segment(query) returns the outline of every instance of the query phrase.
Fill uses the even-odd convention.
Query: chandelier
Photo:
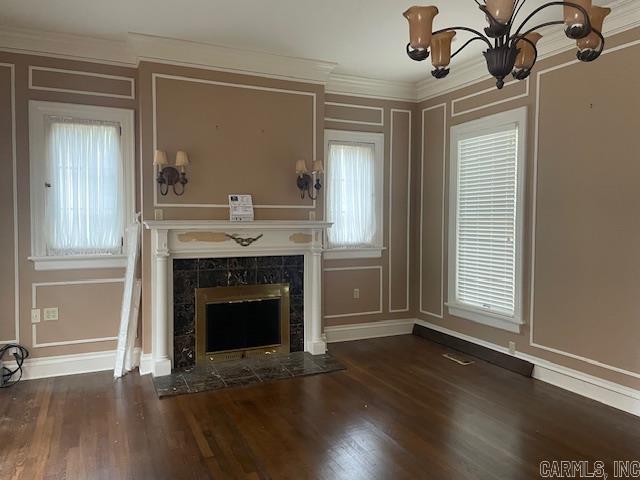
[[[543,36],[535,31],[546,26],[565,24],[565,36],[577,42],[577,58],[583,62],[590,62],[598,58],[603,51],[605,41],[601,32],[605,18],[612,9],[592,5],[592,0],[553,1],[545,4],[532,11],[516,29],[515,20],[527,0],[479,0],[474,0],[485,15],[489,25],[484,30],[484,35],[476,30],[466,27],[450,27],[432,32],[433,19],[439,12],[436,6],[413,6],[403,13],[409,23],[410,41],[406,48],[408,56],[414,61],[424,61],[431,55],[433,69],[431,73],[437,80],[448,76],[450,60],[471,43],[478,41],[485,42],[489,49],[483,52],[489,73],[496,78],[497,88],[501,90],[509,73],[517,80],[523,80],[527,78],[536,62],[538,54],[536,44]],[[542,10],[554,6],[564,6],[564,19],[546,22],[528,29],[529,21]],[[474,35],[452,54],[451,45],[457,31],[469,32]]]

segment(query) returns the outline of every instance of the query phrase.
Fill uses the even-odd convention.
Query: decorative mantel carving
[[[173,339],[169,334],[169,313],[173,303],[173,293],[169,287],[169,260],[175,258],[218,258],[252,256],[291,255],[304,255],[304,349],[314,355],[325,353],[326,347],[322,332],[321,297],[321,259],[323,248],[324,231],[331,223],[314,221],[259,221],[242,223],[202,220],[192,221],[184,220],[144,221],[145,228],[150,229],[153,260],[152,265],[152,338],[153,376],[161,376],[171,373],[171,360],[169,354],[173,349],[171,343]],[[241,239],[245,241],[219,241],[222,236]]]

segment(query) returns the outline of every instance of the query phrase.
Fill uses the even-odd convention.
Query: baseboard
[[[390,336],[411,334],[416,319],[401,319],[399,320],[393,320],[355,324],[336,326],[329,326],[324,329],[327,341],[329,343],[349,341],[382,337]]]
[[[511,355],[507,348],[473,337],[421,320],[415,320],[417,325],[475,344],[528,362],[534,365],[532,377],[538,380],[572,392],[634,415],[640,416],[640,391],[612,382],[521,352]]]
[[[416,321],[413,330],[413,334],[462,352],[474,356],[483,360],[527,377],[531,377],[533,371],[534,365],[527,361],[509,354],[484,345],[446,333],[428,326],[423,325],[420,321]]]
[[[139,374],[144,375],[151,374],[153,370],[153,359],[151,353],[142,353],[140,357],[139,368]]]
[[[106,351],[33,358],[26,359],[23,365],[23,373],[22,380],[27,380],[54,377],[110,370],[114,368],[116,354],[115,350]],[[13,370],[17,366],[15,362],[5,362],[4,366]],[[140,354],[140,348],[136,347],[134,354],[134,358],[139,358]]]

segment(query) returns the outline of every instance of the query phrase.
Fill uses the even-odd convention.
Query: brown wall
[[[295,160],[305,158],[310,166],[312,160],[323,157],[324,88],[319,85],[160,64],[142,62],[139,67],[139,80],[142,150],[142,210],[144,219],[154,219],[154,209],[162,209],[164,219],[228,219],[228,195],[235,193],[253,195],[256,220],[283,219],[309,220],[311,214],[320,220],[323,215],[323,196],[319,197],[315,205],[307,199],[302,200],[295,186]],[[189,183],[184,196],[167,195],[154,197],[156,186],[153,167],[154,138],[157,138],[157,147],[167,151],[171,162],[177,150],[185,150],[190,154]],[[151,305],[149,235],[145,230],[143,242],[143,352],[151,352]]]
[[[415,259],[422,255],[422,278],[418,264],[412,273],[417,285],[413,299],[419,318],[431,323],[506,347],[513,340],[519,351],[634,388],[640,387],[640,333],[637,274],[640,269],[640,224],[635,220],[639,207],[640,164],[638,160],[640,121],[640,98],[637,94],[640,75],[640,45],[625,45],[640,38],[640,31],[635,29],[607,40],[608,52],[592,64],[575,63],[574,52],[567,52],[540,62],[530,78],[527,92],[525,83],[514,84],[497,93],[489,80],[419,104],[424,155],[414,155],[414,167],[419,169],[423,163],[422,185],[423,197],[418,217],[423,223],[422,234],[419,230],[414,234],[421,247],[414,250]],[[526,184],[524,270],[524,326],[520,334],[514,334],[451,316],[443,304],[447,299],[447,280],[449,127],[478,118],[524,106],[528,108],[528,154],[526,160]],[[537,179],[533,174],[537,163]]]
[[[325,325],[330,326],[414,317],[407,291],[409,287],[408,268],[410,215],[409,206],[410,194],[408,186],[412,153],[412,122],[415,116],[415,104],[332,94],[326,94],[325,129],[384,133],[384,202],[383,209],[384,225],[383,230],[384,250],[381,258],[338,260],[325,260],[324,291],[324,303]],[[353,292],[356,288],[360,290],[360,297],[355,299]]]
[[[0,182],[0,218],[4,227],[0,242],[3,253],[0,268],[4,275],[0,292],[0,342],[15,340],[28,347],[32,357],[39,357],[109,350],[116,348],[113,340],[84,343],[72,342],[115,337],[117,333],[122,292],[122,283],[111,280],[123,278],[124,269],[74,270],[37,272],[28,258],[31,254],[28,106],[29,100],[49,101],[125,108],[136,110],[135,91],[136,69],[99,64],[0,52],[0,160],[4,174]],[[59,307],[59,320],[31,326],[32,294],[37,308]],[[15,294],[18,290],[19,329],[15,328]],[[16,233],[18,240],[17,258],[18,276],[14,283],[16,258],[14,244]],[[16,152],[16,186],[13,185],[13,148]],[[14,228],[14,207],[17,214],[17,233]],[[34,72],[31,86],[29,82],[29,68]],[[11,80],[12,69],[15,75],[14,89]],[[98,74],[98,76],[81,75],[77,72]],[[14,187],[17,197],[17,205],[13,199]],[[55,342],[55,346],[38,346]]]

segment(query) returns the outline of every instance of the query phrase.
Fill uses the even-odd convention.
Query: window
[[[133,122],[131,110],[40,102],[30,102],[31,195],[32,207],[32,258],[38,270],[64,268],[87,268],[124,266],[123,236],[125,227],[133,218],[133,141],[132,136]]]
[[[522,320],[521,306],[522,300],[522,235],[523,179],[525,153],[526,107],[453,127],[451,138],[451,165],[449,259],[449,293],[448,306],[450,314],[518,333]]]
[[[382,207],[382,177],[384,141],[382,134],[328,130],[325,133],[326,175],[326,216],[328,221],[334,224],[327,230],[327,245],[329,251],[325,254],[325,258],[353,258],[380,257],[382,249],[382,230],[383,226]]]

